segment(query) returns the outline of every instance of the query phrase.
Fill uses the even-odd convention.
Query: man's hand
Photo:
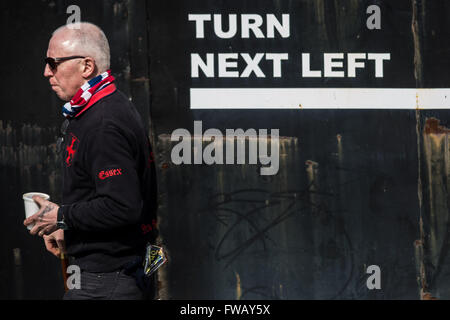
[[[65,230],[56,230],[56,231],[52,233],[49,235],[44,235],[43,237],[44,241],[47,251],[48,251],[54,255],[59,258],[61,254],[61,253],[65,253],[64,231]]]
[[[44,234],[47,235],[52,233],[57,230],[57,214],[59,206],[54,203],[44,199],[38,196],[33,196],[33,200],[40,205],[40,209],[37,213],[23,221],[25,226],[35,223],[34,227],[30,230],[30,234],[34,235],[37,234],[42,237]]]

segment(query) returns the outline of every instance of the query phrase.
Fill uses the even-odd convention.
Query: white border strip
[[[190,88],[190,109],[197,109],[450,109],[450,89],[423,89],[405,88],[397,89],[391,88],[387,89],[375,88],[244,88]]]

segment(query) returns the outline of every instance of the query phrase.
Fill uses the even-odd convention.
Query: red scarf
[[[72,99],[68,102],[62,107],[63,115],[67,118],[71,118],[77,116],[80,112],[85,110],[87,108],[84,108],[95,94],[114,82],[115,78],[111,75],[111,71],[107,69],[107,71],[101,74],[86,82],[75,94]],[[115,88],[114,84],[113,86],[114,90]]]

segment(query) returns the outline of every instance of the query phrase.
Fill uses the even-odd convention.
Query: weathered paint
[[[426,201],[424,207],[424,211],[427,217],[424,232],[425,238],[424,242],[426,253],[423,258],[426,277],[428,281],[424,282],[427,293],[436,297],[445,297],[448,293],[446,278],[442,275],[448,270],[447,264],[449,228],[450,221],[449,218],[450,163],[449,152],[449,138],[450,130],[440,124],[439,120],[435,118],[426,118],[422,137],[423,144],[424,174],[423,172],[424,186],[423,194]]]

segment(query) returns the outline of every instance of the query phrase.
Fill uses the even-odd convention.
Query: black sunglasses
[[[80,58],[86,58],[83,56],[70,56],[68,57],[60,57],[56,58],[48,57],[45,58],[45,63],[49,65],[52,70],[54,70],[56,69],[58,64],[64,61]]]

